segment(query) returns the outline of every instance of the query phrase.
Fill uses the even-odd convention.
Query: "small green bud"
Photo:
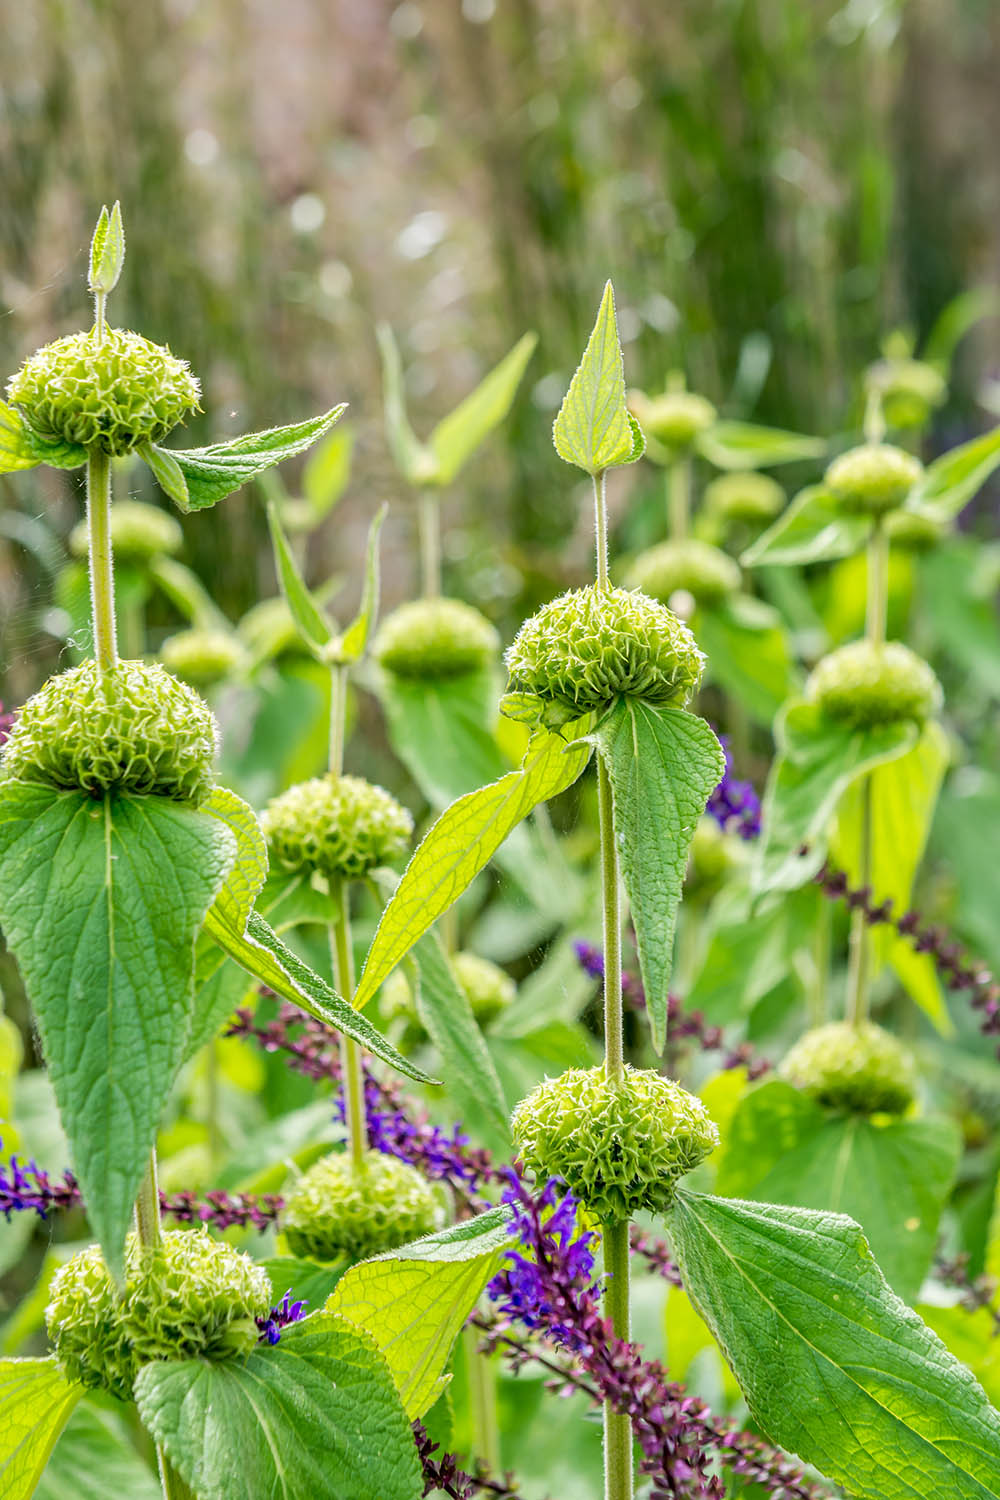
[[[480,612],[464,602],[448,598],[428,598],[406,603],[391,613],[380,626],[373,645],[374,656],[385,669],[402,678],[417,680],[447,679],[476,671],[489,665],[496,657],[500,642],[495,628]]]
[[[719,1133],[700,1100],[656,1071],[626,1068],[622,1083],[609,1082],[602,1066],[591,1070],[571,1069],[555,1080],[546,1079],[516,1107],[512,1119],[513,1138],[522,1161],[540,1182],[554,1176],[561,1178],[589,1212],[602,1221],[627,1219],[642,1211],[661,1212],[673,1202],[677,1181],[707,1157],[719,1143]]]
[[[273,864],[290,871],[313,870],[329,878],[360,879],[375,867],[403,855],[413,831],[413,816],[382,788],[357,777],[329,775],[294,785],[269,803],[260,819]]]
[[[131,1397],[134,1379],[141,1365],[154,1360],[177,1361],[199,1358],[217,1362],[248,1354],[259,1338],[255,1318],[267,1315],[272,1299],[271,1283],[265,1271],[233,1247],[212,1239],[205,1229],[166,1231],[156,1248],[143,1247],[132,1234],[126,1244],[126,1287],[119,1299],[98,1247],[93,1245],[72,1258],[53,1278],[45,1320],[58,1360],[68,1378],[92,1389],[103,1389],[126,1401]]]
[[[839,455],[826,470],[824,482],[844,511],[853,514],[861,513],[879,516],[902,505],[923,473],[923,467],[919,460],[904,450],[891,445],[874,443],[860,446]]]
[[[928,514],[905,510],[896,510],[888,515],[884,526],[892,546],[915,552],[927,551],[934,547],[948,534],[948,522]]]
[[[535,719],[555,728],[587,713],[607,710],[620,695],[629,696],[668,706],[683,707],[700,682],[705,660],[690,631],[669,609],[639,591],[590,587],[565,593],[550,602],[523,624],[504,658],[509,672],[508,694],[538,702]]]
[[[880,644],[861,639],[841,647],[821,659],[808,679],[805,693],[830,717],[859,728],[910,720],[922,723],[940,709],[942,701],[941,687],[930,666],[907,646],[898,642]]]
[[[867,1115],[878,1113],[903,1114],[913,1102],[915,1089],[915,1066],[912,1056],[891,1034],[868,1021],[857,1027],[847,1022],[835,1022],[807,1032],[783,1059],[779,1067],[779,1075],[822,1104],[843,1111]]]
[[[722,474],[708,484],[704,492],[704,501],[710,512],[732,523],[763,524],[773,519],[785,507],[786,495],[781,485],[771,477],[754,471],[741,470]]]
[[[943,404],[947,396],[947,383],[943,374],[934,366],[908,357],[877,362],[868,372],[868,385],[881,393],[883,416],[890,427],[900,429],[916,428],[924,425],[935,408]]]
[[[699,434],[715,422],[718,414],[711,402],[701,395],[683,390],[667,391],[655,397],[649,397],[637,389],[629,393],[628,402],[629,408],[645,432],[669,448],[680,450],[688,449]]]
[[[183,533],[176,519],[160,508],[135,501],[116,501],[111,509],[111,535],[116,561],[140,563],[161,555],[172,555],[179,551],[183,541]],[[87,523],[83,521],[76,526],[70,535],[70,548],[74,555],[83,557],[87,555],[89,544]]]
[[[0,771],[5,779],[44,783],[60,789],[78,789],[96,797],[111,791],[160,796],[197,804],[210,792],[218,731],[210,709],[192,689],[169,674],[161,665],[122,660],[102,674],[94,661],[88,661],[51,679],[22,707],[0,757]]]
[[[171,635],[162,642],[159,653],[164,665],[178,676],[199,688],[208,687],[238,672],[247,658],[238,637],[220,630],[192,628]]]
[[[65,337],[36,351],[7,383],[8,399],[18,407],[27,423],[44,438],[58,438],[119,457],[145,444],[159,442],[189,414],[199,410],[200,388],[187,363],[173,356],[169,350],[127,330],[107,328],[100,343],[94,330]]]
[[[123,268],[125,253],[125,239],[120,204],[117,200],[110,213],[105,204],[102,208],[91,244],[88,280],[89,290],[107,295],[115,288]]]
[[[469,1003],[475,1018],[481,1026],[488,1026],[516,998],[516,986],[513,980],[502,968],[472,952],[460,951],[450,958],[451,967],[456,980]]]
[[[704,541],[689,538],[684,540],[667,541],[647,550],[634,559],[628,575],[628,585],[667,605],[678,591],[688,592],[697,604],[708,605],[716,604],[739,589],[741,581],[740,566],[722,550]]]
[[[332,1153],[316,1162],[299,1180],[288,1194],[280,1223],[293,1255],[329,1263],[344,1258],[357,1261],[397,1247],[440,1228],[444,1218],[441,1198],[415,1168],[397,1158],[377,1152],[367,1152],[359,1169],[355,1169],[347,1153]]]

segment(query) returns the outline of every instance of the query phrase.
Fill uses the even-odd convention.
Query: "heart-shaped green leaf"
[[[611,467],[631,463],[641,456],[643,445],[641,431],[627,410],[623,358],[618,332],[612,284],[607,281],[596,321],[580,364],[574,375],[553,426],[553,442],[561,458],[594,476]]]

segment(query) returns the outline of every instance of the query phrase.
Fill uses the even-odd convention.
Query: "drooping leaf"
[[[210,507],[264,471],[307,450],[333,426],[347,408],[342,404],[321,415],[298,423],[253,433],[198,449],[166,450],[182,474],[187,488],[187,501],[183,504],[176,495],[171,496],[183,511],[194,511]]]
[[[758,890],[791,889],[804,883],[818,870],[825,856],[827,835],[836,806],[851,783],[876,766],[902,755],[916,743],[918,730],[909,722],[860,729],[826,718],[815,703],[794,699],[780,714],[774,727],[778,751],[769,776],[763,807],[763,831],[757,851],[754,880]],[[807,845],[808,855],[799,853]]]
[[[336,659],[342,663],[351,663],[361,659],[366,650],[378,616],[380,587],[379,552],[379,535],[388,511],[388,504],[383,504],[373,519],[369,528],[361,598],[356,616],[341,634],[337,642]]]
[[[217,1363],[195,1360],[149,1363],[140,1370],[135,1387],[136,1401],[144,1424],[200,1500],[413,1500],[422,1490],[420,1466],[410,1428],[384,1360],[369,1335],[343,1318],[322,1312],[285,1329],[277,1346],[260,1346],[246,1360]]]
[[[430,450],[418,440],[411,427],[406,411],[402,367],[399,351],[391,328],[386,324],[380,324],[375,330],[382,362],[385,431],[389,448],[398,469],[406,481],[413,485],[426,485],[434,482],[436,471],[436,460]]]
[[[615,833],[621,852],[622,873],[631,908],[653,1045],[659,1053],[665,1042],[669,980],[677,909],[694,831],[709,796],[724,775],[724,753],[706,721],[681,709],[659,707],[631,698],[621,698],[598,726],[593,736],[605,761],[613,789]]]
[[[478,1126],[477,1137],[485,1125],[484,1143],[490,1150],[502,1154],[510,1149],[509,1119],[510,1109],[491,1057],[464,991],[459,986],[450,968],[442,945],[434,933],[427,933],[416,945],[414,951],[416,974],[415,1000],[418,1017],[440,1057],[443,1073],[462,1119],[470,1128],[474,1120]]]
[[[1000,1491],[1000,1418],[975,1380],[913,1312],[889,1288],[858,1225],[841,1215],[681,1193],[669,1222],[685,1288],[711,1328],[740,1383],[755,1422],[770,1439],[808,1462],[859,1500],[922,1500],[938,1495],[953,1500],[993,1500]]]
[[[876,1122],[861,1115],[833,1114],[788,1084],[775,1079],[748,1093],[736,1108],[718,1167],[716,1190],[723,1195],[845,1213],[861,1225],[877,1261],[893,1289],[907,1302],[914,1302],[932,1261],[942,1207],[953,1185],[961,1144],[957,1127],[948,1119],[898,1119]]]
[[[137,453],[147,465],[162,490],[183,512],[189,509],[189,494],[187,482],[180,466],[171,452],[148,442],[139,446]]]
[[[990,431],[944,453],[930,464],[908,497],[904,509],[918,511],[929,508],[934,514],[944,519],[954,518],[976,494],[1000,465],[1000,425]]]
[[[88,795],[11,782],[0,789],[0,924],[19,965],[38,1025],[72,1160],[92,1226],[113,1271],[120,1270],[133,1205],[165,1102],[184,1053],[191,1020],[195,937],[235,855],[234,836],[221,822],[205,813],[161,797],[112,796],[98,802]]]
[[[533,736],[521,767],[453,803],[436,821],[414,853],[380,921],[361,974],[354,1003],[361,1010],[421,935],[453,904],[492,857],[509,833],[541,802],[557,795],[577,781],[589,758],[589,745],[569,744],[558,735],[542,730]]]
[[[323,649],[331,639],[333,633],[329,622],[309,592],[292,553],[282,527],[277,507],[272,501],[266,508],[280,586],[299,633],[311,653],[319,660],[323,660]]]
[[[125,254],[125,239],[120,204],[117,200],[110,213],[103,205],[92,239],[89,262],[89,289],[93,292],[110,293],[118,282],[123,267]]]
[[[98,1410],[87,1404],[80,1404],[72,1414],[56,1445],[34,1494],[34,1500],[108,1500],[108,1496],[120,1496],[129,1500],[160,1500],[163,1493],[156,1473],[139,1457],[126,1424],[112,1412]]]
[[[695,440],[698,451],[715,466],[724,470],[741,470],[769,467],[821,457],[827,446],[823,439],[746,422],[722,419],[702,431]]]
[[[487,1282],[499,1271],[509,1241],[509,1209],[500,1207],[350,1268],[327,1302],[326,1309],[370,1331],[387,1362],[409,1419],[421,1417],[434,1403],[447,1382],[446,1369],[457,1336]]]
[[[432,430],[428,443],[436,463],[435,484],[450,484],[481,442],[506,417],[523,374],[537,344],[537,334],[527,333],[470,394]]]
[[[9,1359],[0,1361],[0,1491],[6,1500],[30,1500],[58,1437],[84,1389],[67,1381],[53,1358],[41,1359]]]
[[[87,462],[86,448],[58,439],[43,438],[29,427],[14,408],[0,400],[0,474],[21,471],[43,464],[66,469],[78,468]]]
[[[574,375],[553,426],[553,442],[561,458],[593,475],[599,474],[610,467],[630,463],[641,455],[642,445],[636,453],[638,429],[627,409],[623,358],[618,332],[612,284],[607,281],[595,324],[580,364]]]
[[[764,565],[785,566],[831,561],[852,555],[866,545],[873,524],[868,516],[842,514],[829,491],[815,484],[800,491],[781,515],[743,554],[741,560],[746,568]]]

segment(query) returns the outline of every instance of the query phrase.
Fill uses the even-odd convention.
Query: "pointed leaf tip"
[[[553,425],[553,442],[560,457],[594,476],[606,469],[634,462],[644,449],[641,435],[627,410],[623,358],[617,323],[613,286],[610,280],[606,283],[595,323],[582,358]]]

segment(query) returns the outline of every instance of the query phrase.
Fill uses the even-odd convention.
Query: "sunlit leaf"
[[[573,377],[553,426],[553,441],[559,456],[595,476],[610,467],[633,462],[641,453],[641,433],[627,409],[623,358],[618,332],[612,284],[607,281],[596,321],[581,362]]]

